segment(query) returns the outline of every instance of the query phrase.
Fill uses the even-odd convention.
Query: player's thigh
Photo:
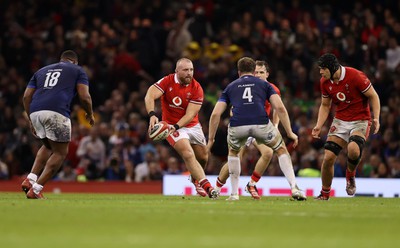
[[[42,118],[43,113],[42,111],[38,111],[30,114],[30,117],[32,125],[35,131],[37,136],[42,140],[46,139],[46,136],[45,127],[41,120]]]
[[[347,141],[342,138],[342,137],[334,135],[330,135],[332,136],[328,136],[326,141],[328,142],[329,141],[336,143],[338,145],[343,148],[346,146],[347,142]]]
[[[264,144],[259,144],[256,142],[252,143],[254,144],[257,149],[258,149],[262,156],[268,157],[272,157],[273,153],[273,149],[268,146]]]
[[[169,144],[176,149],[175,146],[181,143],[182,143],[181,140],[185,144],[186,143],[190,145],[189,141],[189,137],[187,133],[184,129],[180,129],[176,131],[168,136],[167,139],[166,139]],[[181,148],[181,145],[178,146],[178,147],[178,150],[180,146]]]
[[[196,157],[196,158],[203,167],[207,162],[208,158],[208,156],[207,147],[205,145],[191,144],[193,150]]]
[[[249,131],[250,133],[248,126],[239,126],[235,127],[228,127],[228,134],[227,139],[228,147],[232,150],[236,152],[240,152],[239,151],[245,144],[249,136]]]
[[[328,133],[328,140],[330,136],[336,136],[342,139],[347,143],[349,140],[350,136],[354,135],[358,135],[365,138],[368,137],[370,129],[370,122],[366,120],[354,121],[344,121],[334,118]]]
[[[173,147],[184,160],[190,159],[190,158],[195,156],[194,151],[189,141],[190,140],[186,138],[182,138],[175,141]]]
[[[53,111],[45,111],[41,111],[35,112],[30,115],[32,122],[32,124],[36,131],[39,138],[43,139],[46,138],[49,140],[62,143],[71,141],[71,122],[69,118],[62,115]]]
[[[50,140],[48,140],[51,147],[52,152],[55,153],[56,153],[64,157],[66,156],[68,152],[68,148],[69,142],[57,142]]]
[[[346,141],[341,137],[333,135],[330,136],[329,135],[326,141],[327,142],[332,142],[334,143],[343,149],[344,148],[346,147],[347,143],[347,141]],[[337,155],[332,151],[328,149],[325,149],[325,154],[324,159],[327,160],[332,160],[336,159]]]
[[[371,122],[366,120],[361,120],[363,121],[357,121],[350,124],[352,124],[351,127],[350,136],[356,135],[366,139],[368,138],[370,132]]]
[[[284,141],[278,129],[273,126],[271,122],[266,125],[258,125],[253,131],[253,136],[256,138],[257,144],[263,144],[269,147],[273,150],[277,150],[279,148],[283,145],[284,145]]]

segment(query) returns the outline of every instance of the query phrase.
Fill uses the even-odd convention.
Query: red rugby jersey
[[[162,120],[163,120],[170,124],[175,124],[185,115],[188,104],[191,103],[195,104],[202,105],[203,100],[204,96],[203,90],[200,84],[193,78],[190,84],[186,85],[181,85],[178,80],[175,74],[171,74],[164,77],[154,84],[155,87],[160,90],[163,94],[161,98],[162,112]],[[185,126],[190,127],[194,126],[199,123],[198,114],[192,119],[192,121]]]
[[[369,104],[368,99],[364,94],[372,85],[370,81],[364,73],[351,67],[342,67],[342,73],[338,83],[334,83],[329,79],[321,78],[320,85],[322,97],[331,98],[333,103],[337,106],[335,116],[336,118],[344,121],[367,120],[371,119],[370,107]]]

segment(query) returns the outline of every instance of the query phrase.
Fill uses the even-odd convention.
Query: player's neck
[[[335,73],[332,80],[334,83],[338,83],[339,82],[342,70],[342,69],[340,66],[339,68]]]
[[[239,77],[248,76],[254,76],[254,74],[249,72],[242,72],[244,73],[239,73]]]

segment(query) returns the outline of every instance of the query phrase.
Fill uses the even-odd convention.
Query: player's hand
[[[380,125],[379,120],[380,119],[376,118],[374,120],[373,118],[373,123],[372,123],[374,127],[374,132],[372,133],[377,134],[380,128]]]
[[[85,116],[85,117],[87,121],[88,121],[91,126],[93,126],[95,123],[95,119],[93,114],[90,114],[90,116],[87,112]]]
[[[321,128],[316,126],[312,129],[312,137],[318,139],[320,139],[319,134],[320,136]]]
[[[298,136],[294,133],[292,131],[292,133],[288,135],[288,139],[289,138],[293,140],[293,147],[295,148],[298,144]]]
[[[149,124],[148,133],[150,133],[154,126],[156,124],[160,121],[159,120],[157,116],[153,115],[154,116],[151,116],[149,120]]]
[[[169,125],[169,135],[170,135],[177,131],[174,126],[175,125]]]

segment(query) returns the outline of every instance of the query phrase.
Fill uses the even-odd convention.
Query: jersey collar
[[[341,69],[341,75],[339,79],[339,81],[342,81],[344,79],[346,72],[346,71],[345,67],[341,66],[340,65]]]
[[[176,72],[174,75],[174,79],[175,83],[180,84],[180,83],[177,77],[177,76]]]
[[[174,80],[176,84],[179,84],[186,87],[189,85],[181,84],[177,77],[177,75],[175,72],[174,76]]]
[[[346,68],[340,65],[341,71],[341,73],[338,83],[344,79],[346,72]],[[335,83],[335,82],[331,80],[330,79],[331,83]]]

